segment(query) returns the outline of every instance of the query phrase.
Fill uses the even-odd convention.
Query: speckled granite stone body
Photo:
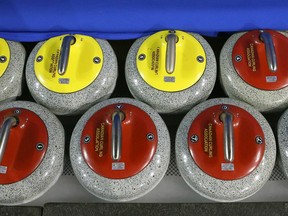
[[[10,60],[7,68],[3,75],[0,78],[0,85],[1,89],[0,94],[0,103],[3,102],[11,101],[16,99],[16,97],[20,96],[22,92],[23,71],[25,60],[26,52],[22,44],[21,44],[17,42],[10,41],[6,41],[8,44],[10,51]]]
[[[204,50],[206,54],[206,67],[204,72],[199,81],[191,87],[181,91],[175,92],[167,92],[156,89],[151,86],[145,82],[138,71],[136,61],[137,57],[137,53],[141,45],[147,37],[144,37],[137,40],[135,42],[130,49],[126,61],[125,71],[126,81],[129,89],[133,97],[148,104],[154,108],[157,112],[162,113],[178,113],[186,111],[190,109],[197,104],[207,99],[212,91],[216,80],[217,68],[215,56],[212,49],[205,39],[198,34],[189,33],[194,37],[201,43]]]
[[[64,148],[65,142],[64,129],[62,125],[55,115],[45,108],[35,103],[22,101],[16,101],[14,102],[7,103],[0,105],[0,111],[11,108],[24,108],[29,110],[33,112],[39,116],[42,120],[47,128],[48,136],[48,147],[44,157],[40,164],[37,168],[32,174],[20,181],[15,183],[4,185],[0,185],[0,205],[18,205],[29,202],[36,199],[41,196],[50,188],[54,185],[62,173],[63,172],[64,158]]]
[[[274,112],[282,110],[288,106],[288,97],[287,90],[288,92],[288,87],[283,88],[279,90],[275,91],[262,90],[254,87],[245,82],[238,74],[235,69],[232,60],[232,51],[235,44],[240,37],[247,32],[243,32],[232,35],[227,41],[223,47],[220,54],[220,81],[227,95],[232,98],[241,100],[253,106],[261,112]],[[287,37],[288,33],[280,32]]]
[[[42,85],[37,78],[35,74],[34,65],[34,61],[38,51],[45,42],[39,42],[36,46],[32,51],[28,59],[26,69],[26,78],[29,89],[31,94],[37,103],[41,104],[49,109],[54,113],[58,115],[70,115],[82,113],[98,102],[103,100],[109,98],[113,91],[115,87],[118,74],[118,70],[117,61],[115,54],[112,48],[108,42],[104,40],[98,39],[97,40],[103,52],[103,65],[101,70],[99,74],[95,80],[88,86],[82,90],[77,92],[64,94],[58,93],[51,91]]]
[[[284,173],[287,178],[288,176],[288,153],[287,155],[288,149],[288,110],[286,110],[279,119],[278,121],[277,130],[278,148],[278,155],[279,155],[277,159],[278,164],[279,164],[282,171]]]
[[[276,144],[273,132],[265,118],[261,114],[248,104],[228,98],[221,98],[217,99],[212,99],[204,102],[198,105],[188,112],[182,121],[177,131],[175,145],[177,166],[183,178],[187,184],[199,194],[211,200],[223,202],[232,202],[244,199],[256,193],[268,180],[274,167],[276,156]],[[265,141],[266,145],[264,154],[262,160],[256,169],[253,170],[249,175],[239,179],[231,181],[219,180],[208,175],[201,170],[194,161],[188,148],[187,137],[189,129],[193,121],[201,112],[210,107],[216,105],[216,104],[235,105],[248,111],[259,123],[264,133]]]
[[[140,197],[152,190],[161,180],[164,176],[168,168],[170,157],[170,138],[168,130],[164,122],[156,111],[144,103],[128,98],[116,98],[104,101],[94,106],[83,115],[75,127],[71,137],[70,148],[70,159],[75,175],[84,188],[86,188],[89,192],[98,197],[107,201],[120,202],[132,200]],[[134,105],[147,112],[153,121],[157,129],[158,137],[158,143],[156,151],[150,163],[141,171],[136,175],[123,179],[110,179],[102,177],[93,171],[84,160],[80,146],[81,140],[81,135],[84,127],[91,116],[98,110],[111,104],[116,104],[119,103],[126,103]]]

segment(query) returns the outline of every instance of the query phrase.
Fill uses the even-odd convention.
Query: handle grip
[[[75,43],[76,40],[74,36],[70,35],[63,37],[63,41],[61,47],[59,60],[58,65],[58,74],[60,75],[64,75],[66,71],[68,64],[69,57],[70,51],[70,46]]]
[[[176,55],[176,43],[178,42],[178,38],[174,31],[170,31],[166,38],[167,43],[166,56],[166,70],[168,74],[172,74],[173,73],[175,69]]]
[[[118,111],[116,111],[112,116],[112,149],[111,156],[114,161],[119,161],[121,157],[122,149],[122,127],[121,122],[122,122],[124,118],[124,114],[122,112]]]
[[[231,113],[227,112],[223,112],[220,116],[220,120],[224,123],[224,159],[228,162],[233,162],[234,158],[234,140],[233,121],[233,116]]]
[[[12,116],[13,117],[6,118],[3,123],[2,127],[0,129],[0,165],[2,161],[2,160],[4,156],[5,151],[9,137],[10,133],[10,129],[18,124],[18,119],[16,117]]]
[[[275,72],[277,71],[277,61],[275,49],[272,38],[270,33],[263,31],[261,31],[260,36],[260,40],[262,40],[263,41],[265,45],[266,55],[267,60],[270,71]]]

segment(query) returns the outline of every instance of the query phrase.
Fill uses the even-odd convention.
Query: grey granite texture
[[[286,177],[287,179],[288,175],[288,110],[286,110],[281,116],[279,119],[277,127],[277,132],[278,150],[278,156],[277,161],[282,171]]]
[[[145,82],[139,73],[136,62],[137,57],[137,53],[141,45],[147,37],[144,37],[137,40],[135,42],[130,49],[126,60],[125,71],[125,75],[127,84],[130,91],[133,97],[148,104],[155,109],[158,113],[180,113],[186,111],[190,109],[197,104],[207,99],[212,91],[215,84],[217,72],[217,68],[215,56],[212,49],[208,43],[203,37],[198,34],[194,33],[189,33],[194,37],[201,43],[206,54],[206,67],[204,72],[199,81],[192,86],[184,90],[176,92],[167,92],[156,89],[151,86]]]
[[[117,203],[49,203],[44,206],[43,216],[88,216],[92,215],[107,216],[136,216],[134,215],[143,216],[214,216],[254,216],[286,216],[288,213],[288,203],[284,202],[274,202],[262,203],[257,203],[188,203]]]
[[[211,200],[222,202],[233,202],[245,199],[252,195],[262,188],[262,187],[268,180],[274,167],[276,156],[276,144],[273,132],[270,126],[264,117],[256,110],[251,106],[246,103],[227,98],[220,98],[216,99],[211,99],[200,104],[195,107],[190,111],[189,111],[180,124],[176,134],[176,140],[175,145],[177,166],[181,175],[187,184],[199,194]],[[220,180],[212,177],[201,170],[193,159],[188,148],[187,137],[188,132],[191,125],[194,120],[201,112],[210,107],[216,105],[216,104],[235,105],[246,110],[258,121],[264,133],[265,144],[265,151],[262,159],[259,165],[248,175],[239,179],[231,181]]]
[[[80,114],[84,112],[96,103],[109,98],[113,91],[115,87],[118,74],[118,69],[116,56],[112,48],[108,42],[104,40],[98,39],[97,40],[103,52],[103,65],[101,70],[99,74],[95,80],[88,86],[82,90],[76,92],[64,94],[54,92],[48,89],[41,84],[37,78],[35,74],[34,65],[34,61],[38,51],[45,42],[46,41],[38,43],[32,51],[28,59],[26,69],[26,78],[29,90],[32,96],[36,102],[46,107],[50,110],[55,114],[60,115],[73,115]]]
[[[114,99],[110,99],[97,104],[87,111],[80,119],[76,125],[71,137],[70,148],[70,158],[72,167],[75,175],[84,188],[94,195],[107,201],[118,202],[133,200],[143,196],[154,188],[162,179],[167,171],[170,159],[170,138],[168,130],[160,115],[149,106],[137,100],[126,98],[116,98]],[[157,128],[158,138],[158,142],[156,151],[149,164],[141,171],[136,175],[123,179],[108,179],[94,172],[88,165],[83,158],[82,152],[80,146],[81,140],[80,140],[83,129],[89,119],[98,110],[111,104],[118,104],[127,103],[138,107],[148,113]]]
[[[288,97],[287,90],[288,92],[288,87],[283,88],[279,90],[274,91],[262,90],[254,87],[250,85],[241,78],[238,74],[234,67],[232,60],[232,51],[235,44],[240,37],[247,32],[243,32],[241,33],[237,33],[231,36],[224,45],[221,51],[220,56],[220,81],[226,94],[232,98],[241,100],[253,106],[261,112],[273,112],[280,111],[288,107]],[[288,34],[282,32],[283,35],[287,36]]]
[[[62,125],[55,115],[45,108],[37,104],[32,102],[20,101],[15,101],[0,105],[0,111],[5,110],[11,108],[17,108],[21,110],[21,108],[27,109],[33,112],[39,116],[42,120],[47,128],[48,136],[48,147],[46,151],[45,155],[41,162],[37,168],[32,174],[20,181],[10,184],[4,184],[0,185],[0,205],[18,205],[26,203],[36,199],[41,196],[54,185],[63,172],[64,158],[64,148],[65,142],[64,129]]]
[[[42,207],[38,207],[26,206],[27,207],[21,206],[16,206],[10,207],[4,206],[0,206],[0,216],[42,216],[42,212],[43,208]]]
[[[11,41],[6,41],[8,44],[10,51],[10,60],[7,68],[3,75],[0,78],[0,85],[1,89],[0,94],[0,103],[11,101],[16,99],[16,97],[20,96],[22,92],[23,72],[25,60],[26,52],[24,47],[20,43]]]

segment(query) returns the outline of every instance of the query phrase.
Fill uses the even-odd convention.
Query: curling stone
[[[287,155],[288,149],[288,140],[287,136],[288,128],[288,110],[286,110],[281,116],[278,121],[277,129],[278,151],[278,156],[277,161],[279,165],[280,168],[286,177],[288,178],[288,153]]]
[[[125,73],[127,84],[131,93],[135,98],[148,104],[154,108],[158,113],[178,113],[186,111],[198,103],[208,98],[215,84],[217,67],[215,57],[212,49],[205,39],[198,34],[192,33],[188,33],[181,31],[172,31],[165,30],[156,33],[148,37],[137,39],[130,49],[126,61]]]
[[[288,62],[286,58],[288,47],[288,42],[287,33],[270,30],[253,30],[253,31],[238,33],[231,36],[227,41],[221,51],[220,58],[220,79],[223,87],[227,95],[232,98],[241,100],[248,103],[261,112],[273,112],[282,110],[288,106],[288,78],[287,74],[288,68]]]
[[[176,147],[176,162],[181,175],[187,184],[199,194],[208,199],[220,202],[233,202],[242,200],[256,193],[268,180],[274,167],[276,156],[276,142],[271,128],[263,116],[251,106],[243,102],[227,98],[220,98],[206,101],[194,107],[183,119],[177,131],[175,149]]]
[[[134,200],[146,194],[150,191],[160,182],[168,168],[170,157],[170,137],[166,125],[157,112],[147,105],[137,100],[125,98],[116,98],[104,101],[97,104],[91,108],[81,117],[72,134],[70,146],[70,156],[72,167],[77,178],[84,188],[97,197],[107,201],[120,202]]]
[[[21,43],[10,41],[0,38],[0,85],[1,89],[0,94],[0,102],[6,102],[14,100],[21,95],[22,91],[22,83],[23,71],[25,60],[26,52],[24,48]]]
[[[38,43],[32,51],[28,59],[26,70],[26,77],[29,89],[36,102],[48,108],[54,113],[58,115],[70,115],[82,113],[99,101],[106,99],[112,94],[116,84],[117,74],[117,60],[114,52],[108,42],[104,40],[98,39],[83,35],[76,34],[74,35],[64,35],[52,38],[46,41]]]
[[[64,130],[59,120],[47,109],[35,103],[22,101],[16,101],[0,105],[0,120],[1,124],[0,133],[0,205],[20,205],[34,200],[41,196],[54,185],[62,173],[64,161]]]

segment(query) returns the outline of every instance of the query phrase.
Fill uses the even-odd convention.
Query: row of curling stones
[[[230,202],[242,200],[251,196],[261,189],[268,180],[274,167],[276,156],[276,144],[273,132],[268,123],[259,111],[246,103],[227,98],[207,100],[192,108],[183,119],[177,131],[175,146],[177,167],[186,183],[199,194],[211,200],[223,202]],[[72,167],[79,182],[92,194],[107,201],[129,201],[143,196],[155,187],[162,179],[168,167],[170,155],[170,143],[169,134],[163,121],[157,112],[147,105],[137,100],[116,98],[99,103],[84,114],[75,127],[72,136],[70,146],[70,155]]]
[[[139,101],[132,99],[118,98],[104,101],[92,107],[81,117],[72,134],[70,146],[70,154],[71,162],[75,175],[81,184],[90,192],[96,196],[108,201],[127,201],[141,197],[153,189],[161,180],[167,171],[170,159],[170,139],[168,129],[158,113],[149,106]],[[42,195],[55,184],[62,173],[64,161],[64,131],[63,127],[55,115],[42,106],[31,102],[16,101],[0,105],[0,119],[2,123],[0,131],[0,205],[17,205],[33,201]]]
[[[92,107],[80,118],[73,131],[70,144],[70,157],[73,170],[79,182],[92,194],[107,201],[128,201],[141,197],[153,189],[163,178],[168,168],[170,157],[170,139],[167,127],[157,112],[149,106],[137,100],[125,98],[116,98],[101,102]],[[276,156],[276,145],[272,130],[262,115],[248,104],[230,99],[225,98],[208,100],[196,106],[185,116],[177,131],[175,148],[177,166],[186,183],[197,192],[207,198],[217,201],[236,201],[249,197],[258,191],[268,179],[273,169]],[[45,108],[32,102],[17,101],[0,105],[0,114],[3,122],[0,132],[0,204],[11,205],[20,204],[34,200],[43,194],[57,181],[63,170],[64,146],[64,131],[62,126],[55,116]]]
[[[129,89],[134,97],[148,104],[161,113],[175,113],[188,110],[196,104],[208,98],[214,86],[216,78],[216,62],[214,54],[208,43],[199,34],[186,33],[182,31],[161,31],[149,37],[141,38],[134,43],[129,52],[126,63],[126,78]],[[76,34],[77,35],[65,35],[52,38],[44,42],[38,43],[29,56],[26,69],[26,76],[29,89],[35,101],[50,109],[54,113],[60,115],[72,114],[84,112],[93,105],[100,101],[108,98],[111,94],[115,87],[117,76],[117,62],[115,54],[107,41]]]
[[[181,175],[187,184],[200,195],[213,201],[226,202],[233,202],[245,199],[256,193],[268,180],[274,167],[276,156],[276,144],[273,132],[265,118],[253,107],[243,102],[227,98],[209,99],[208,100],[196,106],[189,111],[182,121],[177,131],[175,146],[177,166]]]
[[[252,105],[261,112],[270,112],[281,111],[288,107],[288,96],[287,92],[288,88],[288,79],[286,75],[288,68],[288,62],[286,59],[286,55],[288,48],[288,35],[286,32],[282,32],[271,30],[253,30],[255,31],[244,32],[235,34],[230,37],[222,48],[220,56],[220,80],[225,91],[228,96],[248,103]]]
[[[15,101],[0,104],[0,120],[1,124],[0,133],[0,205],[20,205],[34,200],[41,196],[53,186],[63,172],[65,139],[63,126],[54,114],[42,106],[32,102],[22,101]]]
[[[216,63],[214,54],[208,43],[198,34],[186,33],[182,31],[166,31],[158,32],[150,36],[138,39],[132,46],[127,56],[125,74],[128,87],[134,97],[148,104],[160,113],[175,113],[188,110],[198,103],[208,98],[214,86],[216,78]],[[54,113],[60,115],[82,113],[96,103],[109,97],[115,88],[117,76],[117,61],[114,52],[107,41],[77,34],[59,36],[37,44],[28,58],[26,70],[26,77],[29,89],[35,101],[47,107]],[[288,41],[286,33],[269,30],[257,30],[234,34],[227,40],[220,54],[220,80],[226,93],[230,97],[244,101],[252,105],[261,112],[269,112],[282,110],[288,106],[288,97],[286,93],[288,83],[285,74],[288,64],[285,58],[285,54],[288,47]],[[4,86],[0,100],[14,98],[21,93],[21,79],[25,56],[25,50],[19,43],[1,40],[0,66],[1,82]]]

